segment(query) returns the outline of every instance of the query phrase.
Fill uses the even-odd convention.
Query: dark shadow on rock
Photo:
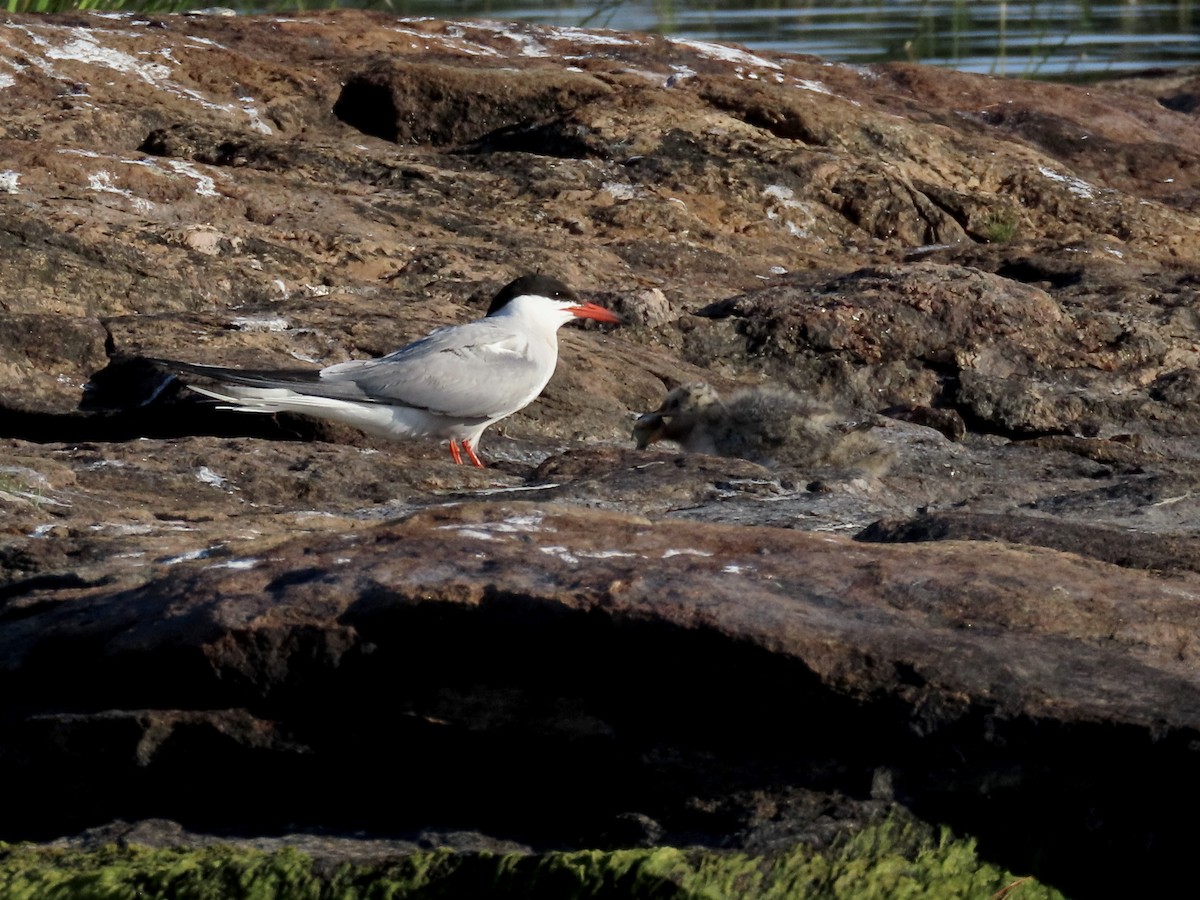
[[[269,415],[237,413],[187,390],[185,384],[143,357],[114,355],[105,368],[95,373],[85,386],[78,411],[62,414],[0,407],[0,438],[12,438],[37,443],[118,442],[146,438],[169,438],[187,436],[249,437],[289,441],[323,441],[361,445],[369,441],[357,430],[286,413]]]
[[[1200,539],[1186,536],[1144,533],[1101,525],[1073,522],[1059,518],[962,512],[928,513],[911,519],[877,521],[855,536],[857,540],[883,543],[949,540],[990,540],[1044,547],[1073,553],[1127,568],[1163,571],[1183,570],[1200,572]]]
[[[1078,285],[1083,279],[1083,272],[1077,267],[1057,261],[1057,264],[1051,264],[1044,258],[1023,258],[1002,264],[996,270],[996,275],[1027,284],[1045,283],[1056,289]]]
[[[609,93],[611,89],[600,80],[584,74],[545,69],[518,71],[503,69],[476,71],[444,64],[380,61],[348,77],[332,110],[336,118],[366,134],[401,144],[425,144],[443,146],[467,143],[501,128],[542,119],[555,111],[568,109],[583,101]]]
[[[868,805],[876,746],[870,708],[831,692],[802,664],[703,630],[631,621],[495,594],[473,608],[365,597],[342,617],[350,644],[335,647],[317,630],[299,629],[271,652],[290,666],[272,686],[223,675],[197,652],[137,650],[96,670],[86,691],[76,682],[103,652],[104,635],[63,642],[28,660],[20,676],[0,676],[6,691],[22,691],[25,711],[46,710],[3,725],[7,770],[20,773],[0,815],[0,835],[43,837],[109,820],[170,816],[193,828],[254,832],[323,827],[392,835],[416,828],[470,828],[551,848],[618,842],[620,833],[635,845],[661,830],[668,842],[725,845],[756,826],[750,803],[717,802],[732,791],[746,797],[784,782],[837,791]],[[128,595],[130,615],[141,616],[163,601],[152,588]],[[154,709],[167,695],[191,705],[186,711]],[[905,744],[902,724],[896,721],[890,747]],[[235,654],[267,649],[228,647]],[[788,685],[784,708],[777,688]]]
[[[190,160],[212,166],[238,168],[243,167],[269,172],[324,171],[348,180],[357,180],[374,186],[407,189],[427,178],[429,173],[418,166],[396,165],[327,147],[311,145],[297,140],[286,142],[266,139],[260,135],[240,131],[219,129],[196,122],[182,122],[149,131],[137,150],[159,157]],[[242,238],[241,247],[300,262],[299,255],[283,246],[266,244],[258,240]]]
[[[1197,735],[1179,730],[1152,737],[1142,727],[1035,720],[928,690],[919,673],[896,671],[897,692],[864,696],[830,688],[800,661],[700,626],[687,628],[489,590],[474,604],[399,601],[387,588],[365,591],[340,618],[341,636],[303,625],[273,635],[231,632],[208,649],[127,642],[113,659],[110,639],[124,628],[118,616],[107,620],[110,636],[94,632],[45,643],[20,671],[0,674],[0,691],[22,701],[7,708],[0,735],[9,786],[0,818],[3,839],[47,837],[117,819],[170,817],[193,829],[239,835],[313,830],[393,836],[419,829],[468,829],[546,849],[655,841],[771,851],[801,840],[822,845],[837,809],[862,817],[897,801],[925,818],[977,836],[987,857],[1085,896],[1185,875],[1187,830],[1153,818],[1163,796],[1187,807],[1200,801],[1195,761]],[[128,623],[154,616],[193,588],[178,580],[125,594]],[[798,789],[841,798],[842,805],[793,803]],[[1120,865],[1095,866],[1097,846],[1119,853]],[[155,709],[168,699],[189,709]],[[188,633],[212,628],[199,619]]]
[[[585,159],[590,158],[609,159],[613,150],[587,125],[562,119],[555,119],[549,121],[523,122],[501,128],[484,135],[464,148],[462,152],[470,154],[485,154],[506,152],[533,153],[538,155],[573,159]]]

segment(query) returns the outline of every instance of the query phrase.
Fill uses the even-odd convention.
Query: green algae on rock
[[[1057,891],[1030,879],[1023,879],[979,859],[973,841],[953,838],[946,829],[934,839],[920,825],[889,820],[861,831],[825,854],[799,847],[790,854],[772,858],[672,848],[530,854],[458,853],[445,849],[423,852],[374,866],[344,864],[331,868],[315,865],[311,857],[289,848],[271,853],[229,846],[165,849],[109,846],[96,851],[71,851],[28,845],[0,845],[0,899],[13,900],[164,898],[175,900],[327,900],[366,900],[370,898],[522,898],[526,900],[611,897],[642,898],[777,900],[811,897],[897,898],[994,896],[1019,881],[1022,900],[1062,897]]]

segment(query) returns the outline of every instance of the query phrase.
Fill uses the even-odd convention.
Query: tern
[[[495,295],[484,318],[459,325],[440,327],[425,337],[379,358],[344,362],[317,370],[245,370],[159,359],[149,360],[174,373],[210,379],[216,386],[203,387],[187,384],[190,389],[229,404],[232,410],[260,413],[295,412],[350,425],[370,434],[393,439],[428,438],[446,439],[455,464],[462,464],[461,448],[476,467],[484,467],[476,452],[481,435],[491,425],[527,406],[542,392],[557,366],[558,328],[577,317],[618,324],[622,319],[602,306],[584,302],[560,280],[541,275],[528,275],[512,281]]]
[[[808,400],[791,391],[775,387],[756,387],[735,392],[726,402],[709,384],[695,381],[672,389],[657,410],[641,415],[635,422],[632,435],[641,450],[660,440],[672,440],[690,452],[737,457],[769,465],[784,462],[792,465],[854,467],[876,470],[887,463],[888,455],[878,440],[867,432],[872,422],[847,421],[847,417],[831,407]]]

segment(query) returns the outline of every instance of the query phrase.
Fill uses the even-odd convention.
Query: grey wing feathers
[[[509,413],[526,405],[541,391],[553,366],[547,372],[531,355],[526,339],[509,332],[486,319],[433,332],[427,337],[382,358],[344,363],[322,371],[322,382],[352,382],[365,398],[417,407],[444,415],[467,418],[489,418]]]

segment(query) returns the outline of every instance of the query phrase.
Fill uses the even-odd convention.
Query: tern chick
[[[766,465],[853,467],[877,473],[885,466],[889,455],[877,437],[869,432],[870,422],[852,421],[831,407],[805,399],[790,390],[771,387],[750,388],[733,393],[727,401],[705,382],[694,382],[671,389],[658,409],[640,416],[633,427],[633,438],[641,450],[662,439],[679,443],[686,451],[743,458]]]

